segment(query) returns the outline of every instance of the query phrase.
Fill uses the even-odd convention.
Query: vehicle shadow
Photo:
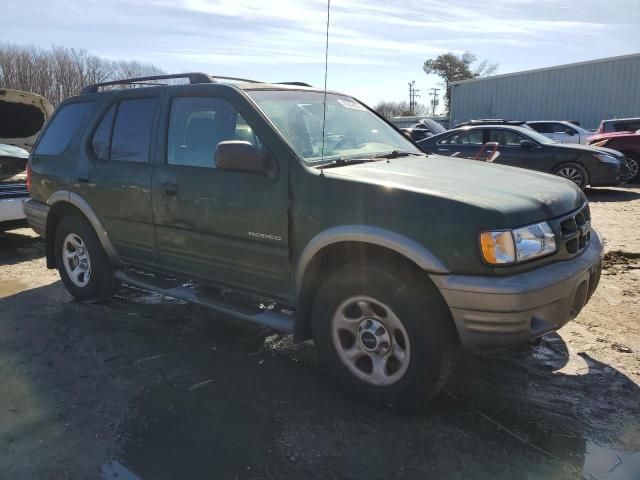
[[[574,355],[558,335],[550,336],[536,349],[464,359],[448,390],[419,412],[400,414],[378,410],[340,392],[318,364],[312,343],[292,344],[291,338],[257,326],[238,323],[201,308],[133,289],[123,289],[110,303],[89,305],[72,301],[59,282],[0,299],[0,376],[6,380],[0,387],[0,439],[0,470],[16,478],[39,478],[54,472],[91,476],[99,466],[116,459],[142,479],[187,478],[364,478],[445,478],[634,478],[601,476],[591,460],[596,445],[626,448],[626,443],[638,438],[639,388],[623,374],[588,357]],[[631,461],[617,452],[623,460],[613,473],[624,472]],[[44,446],[48,454],[35,461],[31,452]],[[612,468],[606,455],[606,470]]]
[[[587,188],[585,192],[589,202],[609,202],[628,201],[640,199],[640,190],[638,189],[638,185],[631,185],[629,186],[624,186],[612,188],[606,188],[602,187],[594,188]]]
[[[43,257],[45,254],[45,245],[41,238],[33,235],[32,231],[25,229],[17,229],[9,231],[0,232],[0,266],[5,265],[11,265],[34,259]]]

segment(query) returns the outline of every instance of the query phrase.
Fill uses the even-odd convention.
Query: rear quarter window
[[[94,102],[75,102],[69,104],[63,105],[54,116],[51,122],[42,135],[36,148],[35,154],[54,156],[59,155],[65,151],[74,135],[83,121],[86,117]]]

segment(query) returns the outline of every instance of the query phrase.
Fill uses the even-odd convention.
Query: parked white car
[[[27,92],[8,89],[0,89],[0,232],[25,224],[26,225],[23,203],[29,196],[27,185],[26,165],[30,151],[41,130],[53,111],[51,104],[42,96]]]
[[[589,138],[596,134],[587,130],[568,121],[529,121],[525,124],[545,136],[560,143],[587,144]]]

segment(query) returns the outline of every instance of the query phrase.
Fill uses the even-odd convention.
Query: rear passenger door
[[[214,161],[218,142],[229,140],[243,140],[268,153],[268,149],[256,128],[257,123],[268,133],[266,122],[251,123],[247,115],[258,116],[243,99],[200,93],[190,88],[181,95],[179,89],[167,97],[162,115],[164,125],[159,142],[162,150],[153,177],[153,203],[159,256],[163,265],[190,278],[282,296],[289,289],[288,208],[288,166],[272,157],[273,174],[241,172],[217,169]],[[273,141],[274,135],[265,134],[267,141]]]
[[[73,190],[87,201],[99,218],[120,257],[134,263],[152,263],[156,260],[155,239],[151,201],[151,174],[153,167],[152,159],[160,94],[134,92],[130,94],[121,94],[115,99],[104,103],[88,131],[83,147],[82,161],[77,168]]]

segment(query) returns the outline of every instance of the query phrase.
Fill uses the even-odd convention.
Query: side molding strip
[[[449,273],[444,264],[428,250],[416,242],[406,237],[382,228],[363,225],[344,225],[327,229],[313,237],[303,250],[297,262],[295,279],[296,293],[300,293],[305,272],[310,260],[323,248],[332,244],[344,242],[358,242],[371,244],[387,248],[411,260],[422,269],[431,273]]]
[[[105,251],[112,262],[119,264],[120,262],[116,251],[106,231],[95,213],[88,203],[82,197],[75,193],[67,191],[58,191],[51,195],[47,201],[47,205],[52,206],[56,203],[61,201],[65,201],[72,204],[82,212],[89,221],[96,233]]]

